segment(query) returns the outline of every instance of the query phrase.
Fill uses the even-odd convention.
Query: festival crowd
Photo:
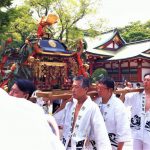
[[[38,90],[32,81],[24,79],[17,79],[8,93],[0,88],[0,94],[1,98],[0,103],[0,116],[1,120],[0,137],[1,141],[0,148],[6,150],[10,149],[15,150],[89,150],[125,150],[124,145],[128,142],[133,141],[133,150],[150,150],[150,73],[144,74],[143,85],[143,90],[139,90],[138,92],[129,92],[130,87],[132,90],[133,86],[130,82],[126,82],[124,89],[120,94],[115,94],[116,86],[115,82],[110,77],[103,77],[98,80],[96,84],[96,91],[98,95],[94,98],[87,94],[91,85],[89,78],[81,76],[76,76],[73,78],[72,89],[72,97],[68,99],[58,100],[55,99],[38,97],[37,94]],[[54,112],[51,109],[54,103],[57,104]],[[130,109],[131,115],[128,114],[128,108]],[[138,83],[136,88],[140,88],[140,84]]]

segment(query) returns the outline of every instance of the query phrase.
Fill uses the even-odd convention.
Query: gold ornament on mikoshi
[[[50,25],[51,25],[57,22],[58,18],[58,16],[53,14],[49,14],[47,17],[47,18],[46,22]]]
[[[8,92],[8,86],[6,85],[2,88],[7,92]]]
[[[29,44],[29,40],[27,38],[25,41],[25,44]]]
[[[87,72],[89,69],[89,65],[87,64],[83,64],[83,66]]]
[[[50,46],[55,48],[57,46],[54,40],[49,40],[48,42]]]
[[[29,56],[28,58],[28,62],[31,63],[33,63],[35,59],[33,56]]]
[[[10,67],[11,72],[12,70],[13,72],[16,68],[16,64],[15,63],[11,65],[13,66]]]

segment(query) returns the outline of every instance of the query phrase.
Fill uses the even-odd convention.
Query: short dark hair
[[[112,88],[114,90],[115,85],[114,80],[109,77],[104,77],[102,78],[98,81],[98,82],[102,84],[106,85],[107,88]]]
[[[87,88],[85,87],[89,88],[90,84],[90,82],[89,78],[85,78],[84,76],[80,75],[81,76],[76,76],[73,78],[73,82],[74,80],[78,81],[81,81],[82,82],[81,85],[83,88]]]
[[[25,92],[29,94],[29,98],[28,96],[29,99],[33,93],[36,89],[36,87],[34,83],[33,82],[33,81],[25,79],[17,79],[15,82],[15,83],[22,92]]]
[[[136,83],[136,86],[141,86],[140,83]]]
[[[148,75],[150,75],[150,73],[146,73],[144,76],[144,77]]]

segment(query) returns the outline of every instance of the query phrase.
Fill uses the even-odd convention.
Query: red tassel
[[[9,78],[8,79],[4,81],[0,84],[0,88],[4,88],[5,85],[8,84]]]
[[[43,26],[40,24],[39,24],[37,32],[37,35],[39,38],[43,36],[44,34]]]
[[[13,40],[10,36],[6,41],[5,43],[5,47],[9,44],[13,42]]]
[[[86,72],[84,67],[83,66],[83,62],[80,56],[80,52],[78,52],[77,55],[77,59],[79,66],[78,76],[79,75],[83,75],[84,77],[88,77],[88,74]]]
[[[2,57],[2,59],[1,63],[4,63],[5,64],[8,58],[9,57],[5,55],[5,56]]]
[[[47,24],[46,20],[45,22],[45,17],[42,17],[42,18],[38,26],[37,35],[39,38],[42,37],[45,33],[45,29],[44,29]]]
[[[42,52],[42,51],[37,44],[33,44],[35,45],[33,47],[35,52],[38,53]]]

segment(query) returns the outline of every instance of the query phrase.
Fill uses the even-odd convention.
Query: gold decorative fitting
[[[48,42],[51,47],[56,47],[56,42],[53,40],[49,40]]]

